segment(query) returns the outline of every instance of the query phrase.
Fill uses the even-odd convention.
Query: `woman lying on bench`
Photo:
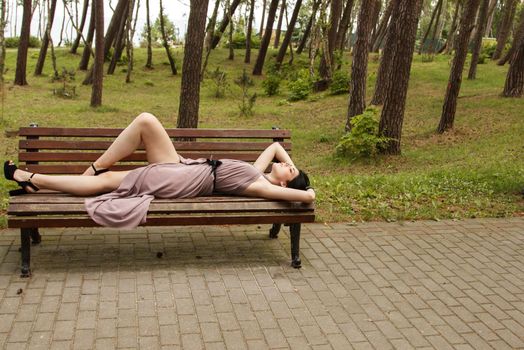
[[[9,193],[12,195],[35,192],[41,188],[59,191],[81,196],[99,196],[85,199],[86,210],[94,221],[105,226],[130,228],[144,222],[150,202],[155,198],[187,198],[211,195],[213,193],[248,196],[311,203],[315,198],[315,192],[309,185],[309,179],[304,172],[296,168],[288,154],[279,143],[273,143],[263,151],[253,165],[242,161],[226,159],[221,160],[187,159],[179,155],[165,129],[154,115],[147,113],[142,113],[127,126],[104,153],[82,175],[60,176],[30,173],[17,168],[13,161],[5,161],[4,172],[6,179],[16,181],[22,188]],[[145,149],[149,165],[129,171],[109,171],[108,168],[118,161],[133,153],[141,144]],[[264,171],[275,158],[281,162],[272,165],[271,172],[265,176]]]

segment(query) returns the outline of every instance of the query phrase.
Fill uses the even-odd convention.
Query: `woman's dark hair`
[[[290,188],[302,190],[306,190],[310,186],[310,182],[308,177],[306,173],[301,170],[299,170],[299,174],[292,180],[288,182],[287,187]]]

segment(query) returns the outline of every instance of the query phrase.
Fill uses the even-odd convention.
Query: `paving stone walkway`
[[[288,266],[289,240],[287,228],[276,241],[267,239],[268,226],[148,228],[127,232],[103,229],[42,229],[42,245],[32,249],[33,276],[27,280],[19,277],[18,230],[0,230],[0,345],[7,349],[137,349],[399,349],[524,349],[524,218],[456,221],[348,224],[313,224],[304,226],[301,244],[303,268],[297,271]]]

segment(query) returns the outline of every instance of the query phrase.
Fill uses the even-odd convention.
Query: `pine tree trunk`
[[[227,11],[227,9],[223,19],[220,24],[219,28],[217,32],[214,36],[212,40],[212,46],[211,44],[212,49],[215,49],[220,41],[221,38],[223,34],[227,28],[229,24],[229,15]],[[231,15],[232,17],[235,12],[236,10],[241,1],[242,0],[233,0],[230,7]]]
[[[132,39],[134,30],[132,28],[132,14],[135,3],[135,0],[131,0],[126,26],[126,54],[128,58],[128,63],[126,75],[126,83],[131,83],[131,74],[133,69],[134,61],[134,53]],[[137,11],[136,15],[138,15],[138,9],[139,3],[137,3]]]
[[[459,33],[456,40],[455,47],[456,50],[452,65],[441,117],[437,132],[442,133],[453,128],[458,96],[460,90],[462,79],[462,74],[467,54],[470,35],[471,31],[473,28],[475,15],[479,5],[480,0],[466,0],[463,10],[459,27]]]
[[[390,76],[392,68],[391,62],[392,62],[395,55],[396,43],[399,39],[398,38],[399,33],[395,31],[399,29],[395,24],[394,19],[388,24],[384,47],[383,49],[376,79],[374,94],[370,104],[375,105],[383,105],[386,93],[388,90],[387,84],[391,81]],[[395,0],[396,2],[393,11],[398,11],[397,6],[398,8],[400,0]]]
[[[252,74],[255,75],[261,75],[263,69],[265,58],[270,41],[274,22],[279,0],[271,0],[268,12],[267,22],[263,37],[262,38],[259,51],[255,65]]]
[[[263,0],[262,11],[262,15],[259,32],[259,36],[262,37],[264,28],[263,29],[264,22],[265,24],[266,6],[266,0]]]
[[[312,12],[302,38],[296,51],[297,54],[301,54],[305,47],[308,39],[310,35],[313,22],[319,7],[322,1],[323,0],[318,0],[313,3]]]
[[[491,0],[490,3],[488,13],[488,19],[486,27],[484,36],[489,37],[491,37],[493,20],[494,18],[494,11],[496,7],[498,0]]]
[[[216,0],[215,3],[213,12],[209,22],[206,29],[206,33],[204,41],[204,48],[205,56],[201,71],[201,82],[204,78],[204,74],[206,70],[211,50],[212,38],[213,40],[216,24],[216,20],[220,3],[220,0]]]
[[[476,74],[478,62],[482,46],[482,39],[487,19],[489,0],[481,0],[480,12],[477,20],[475,36],[473,39],[473,45],[471,62],[470,67],[468,74],[468,79],[472,80],[476,79]]]
[[[27,85],[26,74],[27,58],[28,52],[30,31],[31,15],[31,0],[24,0],[23,5],[23,10],[22,25],[18,50],[17,55],[17,61],[15,77],[14,84],[22,86]]]
[[[7,5],[6,0],[0,0],[0,90],[3,99],[3,87],[4,81],[5,63],[6,53],[5,40],[5,36],[6,18],[8,18],[6,6]]]
[[[80,24],[79,29],[77,32],[77,36],[71,48],[70,53],[75,54],[77,53],[77,50],[80,44],[80,41],[82,36],[82,32],[85,25],[85,21],[86,21],[89,2],[89,0],[84,0],[84,4],[83,7],[81,20]]]
[[[284,17],[284,12],[286,5],[286,1],[284,0],[282,0],[280,7],[280,13],[278,17],[278,22],[275,35],[274,47],[275,49],[278,48],[280,41],[281,30],[283,17]]]
[[[104,15],[103,0],[94,0],[95,14],[95,28],[96,32],[95,41],[95,56],[93,70],[93,79],[91,101],[91,107],[96,107],[102,105],[103,74],[104,56]]]
[[[520,17],[518,26],[513,36],[513,41],[511,47],[508,51],[505,56],[500,59],[497,63],[497,64],[502,66],[504,64],[512,59],[516,51],[520,44],[520,42],[524,40],[524,10],[522,10],[520,14]]]
[[[504,49],[505,45],[510,33],[516,6],[518,2],[515,0],[506,0],[504,8],[503,16],[497,35],[497,46],[492,58],[494,61],[500,58]]]
[[[165,25],[162,0],[160,0],[160,20],[161,32],[163,44],[164,47],[170,64],[172,75],[177,75],[177,70],[174,59],[171,52],[167,38],[167,36],[165,30]]]
[[[373,37],[376,33],[378,29],[378,24],[380,16],[380,14],[382,6],[382,0],[375,0],[374,11],[372,15],[371,24],[371,31],[369,43],[369,51],[371,51],[372,47],[372,43],[371,41]]]
[[[353,53],[353,60],[351,69],[350,92],[346,124],[345,128],[348,132],[351,128],[350,120],[355,116],[363,113],[366,105],[366,89],[369,46],[369,42],[371,35],[371,28],[376,1],[362,2],[359,15],[357,31],[356,33],[357,37]]]
[[[398,8],[394,12],[392,24],[397,27],[393,30],[401,40],[395,40],[394,57],[390,63],[394,68],[389,76],[390,82],[388,86],[379,124],[379,134],[392,139],[381,152],[388,154],[401,154],[401,139],[406,100],[414,49],[417,27],[422,5],[422,0],[399,0]]]
[[[65,5],[64,7],[62,21],[61,29],[60,32],[60,36],[58,46],[59,47],[61,46],[63,39],[63,34],[65,26],[66,12]]]
[[[49,37],[50,35],[56,7],[57,0],[51,0],[51,3],[48,16],[48,23],[46,24],[46,28],[41,45],[38,59],[36,65],[34,75],[39,77],[42,73],[44,64],[46,58],[49,41]]]
[[[435,50],[435,41],[438,40],[437,35],[437,30],[439,29],[440,23],[440,19],[442,11],[443,4],[443,0],[439,0],[438,5],[437,3],[438,8],[434,27],[428,50],[429,55],[433,55]]]
[[[228,8],[228,15],[229,27],[228,25],[229,31],[229,54],[228,59],[230,60],[234,60],[234,49],[233,44],[234,46],[233,40],[233,36],[234,24],[232,18],[233,14],[232,13],[233,8],[230,5]]]
[[[457,0],[453,18],[450,30],[445,44],[442,49],[438,51],[440,52],[438,53],[445,52],[445,54],[449,54],[453,51],[454,47],[455,37],[457,29],[458,18],[460,11],[462,0]]]
[[[502,95],[505,97],[522,97],[524,90],[524,40],[521,40],[518,47],[515,51],[515,55],[510,63],[510,67],[507,74],[504,90]]]
[[[151,32],[150,17],[150,13],[149,0],[146,0],[146,18],[147,38],[147,59],[145,67],[149,69],[153,69],[152,56],[152,43]]]
[[[425,32],[423,37],[420,43],[420,45],[418,53],[420,55],[422,52],[425,45],[425,43],[432,27],[436,16],[439,5],[440,4],[442,0],[438,0],[438,2],[432,12],[432,14],[428,27]]]
[[[246,40],[246,47],[244,63],[250,63],[251,53],[251,44],[252,30],[253,20],[254,14],[255,0],[250,0],[250,11],[249,15],[247,31]]]
[[[396,4],[398,0],[390,0],[385,10],[378,28],[375,33],[371,40],[372,50],[374,52],[378,52],[386,33],[393,9]]]
[[[89,61],[92,53],[92,45],[95,29],[95,20],[96,14],[94,8],[94,0],[93,1],[91,11],[90,22],[87,36],[86,41],[79,66],[78,70],[88,70]],[[85,0],[88,1],[90,0]]]
[[[110,65],[109,63],[107,74],[109,75],[113,75],[116,68],[117,63],[120,59],[124,48],[125,30],[126,19],[127,19],[129,8],[129,2],[127,2],[127,6],[121,10],[124,12],[119,14],[119,19],[120,21],[118,27],[118,31],[115,37],[113,47],[114,47],[113,54],[111,58]],[[109,45],[106,41],[105,46]]]
[[[345,38],[349,26],[349,22],[351,18],[351,14],[354,3],[354,0],[348,0],[344,8],[342,17],[339,23],[335,44],[335,48],[342,51],[344,47]]]
[[[328,83],[318,85],[319,87],[323,87],[327,88],[331,79],[333,69],[334,59],[334,52],[337,35],[338,26],[342,11],[342,0],[331,0],[331,9],[327,42],[327,51],[322,57],[319,68],[319,73],[321,80]],[[366,6],[373,6],[375,0],[371,0],[371,5],[367,4]],[[371,18],[368,20],[370,21],[369,26],[371,26]]]
[[[119,47],[115,44],[115,40],[122,27],[123,18],[125,23],[125,17],[127,12],[128,4],[129,0],[119,0],[112,16],[104,38],[105,45],[104,50],[104,57],[108,57],[111,46]]]
[[[190,12],[188,22],[188,26],[182,70],[181,92],[180,96],[179,113],[177,123],[177,128],[194,128],[198,127],[200,91],[200,81],[203,47],[206,23],[206,19],[208,4],[208,0],[190,0]]]
[[[294,29],[299,13],[302,2],[302,0],[296,0],[295,7],[283,41],[276,58],[276,63],[277,67],[280,67],[283,61],[286,52],[291,40]]]

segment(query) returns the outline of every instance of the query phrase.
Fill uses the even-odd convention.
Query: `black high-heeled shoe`
[[[102,169],[97,170],[94,165],[94,163],[92,163],[91,166],[94,171],[94,176],[96,176],[106,172],[110,170],[108,168]]]
[[[32,188],[35,192],[39,191],[39,188],[31,182],[31,178],[35,175],[35,173],[31,174],[31,175],[27,181],[19,181],[14,178],[14,174],[18,167],[10,161],[4,161],[4,175],[7,180],[15,181],[22,188],[15,190],[8,191],[10,196],[15,196],[29,193],[33,192],[28,192],[26,188],[28,187]]]

